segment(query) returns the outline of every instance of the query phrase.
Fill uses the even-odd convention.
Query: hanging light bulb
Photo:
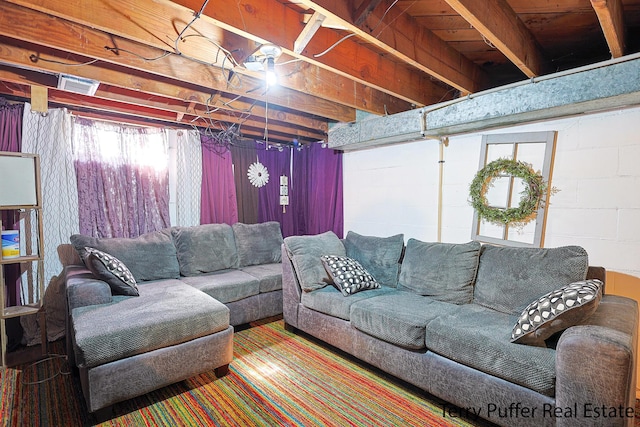
[[[268,87],[275,86],[277,83],[277,76],[275,70],[275,58],[273,57],[268,57],[266,60],[266,77],[265,75],[267,85]]]
[[[280,47],[273,44],[265,44],[260,46],[259,50],[261,54],[265,56],[266,58],[263,63],[265,71],[265,76],[266,82],[268,86],[273,86],[277,84],[277,76],[275,70],[275,60],[282,54],[282,50]]]

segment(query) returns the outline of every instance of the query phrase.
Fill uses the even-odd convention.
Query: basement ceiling
[[[78,115],[132,123],[205,129],[227,141],[248,138],[283,144],[304,143],[326,140],[329,123],[355,121],[357,110],[378,115],[392,114],[441,102],[502,85],[640,52],[640,0],[247,0],[230,1],[214,0],[86,0],[78,2],[63,0],[5,0],[0,3],[0,95],[15,100],[30,100],[32,86],[47,86],[49,107],[63,106]],[[100,82],[93,96],[57,88],[61,74]],[[273,44],[283,52],[273,58],[277,85],[266,85],[267,52],[273,54]]]

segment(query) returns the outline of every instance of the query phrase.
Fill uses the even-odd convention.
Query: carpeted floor
[[[114,417],[101,426],[370,426],[470,426],[489,425],[480,421],[473,422],[458,418],[443,417],[442,403],[416,389],[330,349],[304,336],[284,331],[282,320],[274,319],[236,332],[234,343],[234,357],[228,376],[218,379],[210,372],[113,406]],[[64,374],[68,368],[63,358],[55,358],[39,363],[3,370],[0,409],[3,426],[65,426],[96,425],[95,418],[86,412],[77,376]],[[51,346],[60,353],[63,349],[62,342]],[[190,362],[186,354],[184,363]]]

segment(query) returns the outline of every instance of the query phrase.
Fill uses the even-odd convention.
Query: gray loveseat
[[[101,239],[80,235],[71,236],[71,242],[86,265],[65,266],[64,275],[68,310],[67,323],[67,353],[72,365],[77,365],[88,410],[92,412],[209,370],[215,370],[218,375],[226,374],[233,352],[233,331],[235,326],[282,313],[281,246],[283,241],[279,223],[270,222],[259,224],[213,224],[190,227],[174,227],[132,238]]]
[[[426,391],[448,402],[442,405],[442,416],[447,417],[483,418],[499,425],[542,426],[633,425],[635,407],[638,309],[635,300],[603,293],[604,269],[589,267],[587,254],[581,247],[571,246],[556,248],[506,248],[469,242],[464,244],[430,243],[409,239],[405,248],[403,235],[382,238],[348,233],[344,240],[329,232],[314,236],[294,236],[286,238],[283,245],[283,312],[285,323],[292,330],[301,330]],[[371,275],[380,286],[376,288],[360,268]]]

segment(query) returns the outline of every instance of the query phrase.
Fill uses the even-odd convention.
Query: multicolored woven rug
[[[236,332],[234,344],[234,357],[228,376],[218,379],[212,371],[114,406],[114,418],[101,426],[367,426],[470,426],[469,420],[442,418],[442,406],[425,395],[343,356],[307,338],[284,330],[282,320],[276,319]],[[63,358],[56,358],[39,363],[2,371],[1,410],[3,426],[68,426],[95,425],[95,418],[86,412],[77,376],[60,374],[68,369]],[[54,350],[63,351],[62,343],[55,343]],[[187,354],[183,363],[189,363]]]

